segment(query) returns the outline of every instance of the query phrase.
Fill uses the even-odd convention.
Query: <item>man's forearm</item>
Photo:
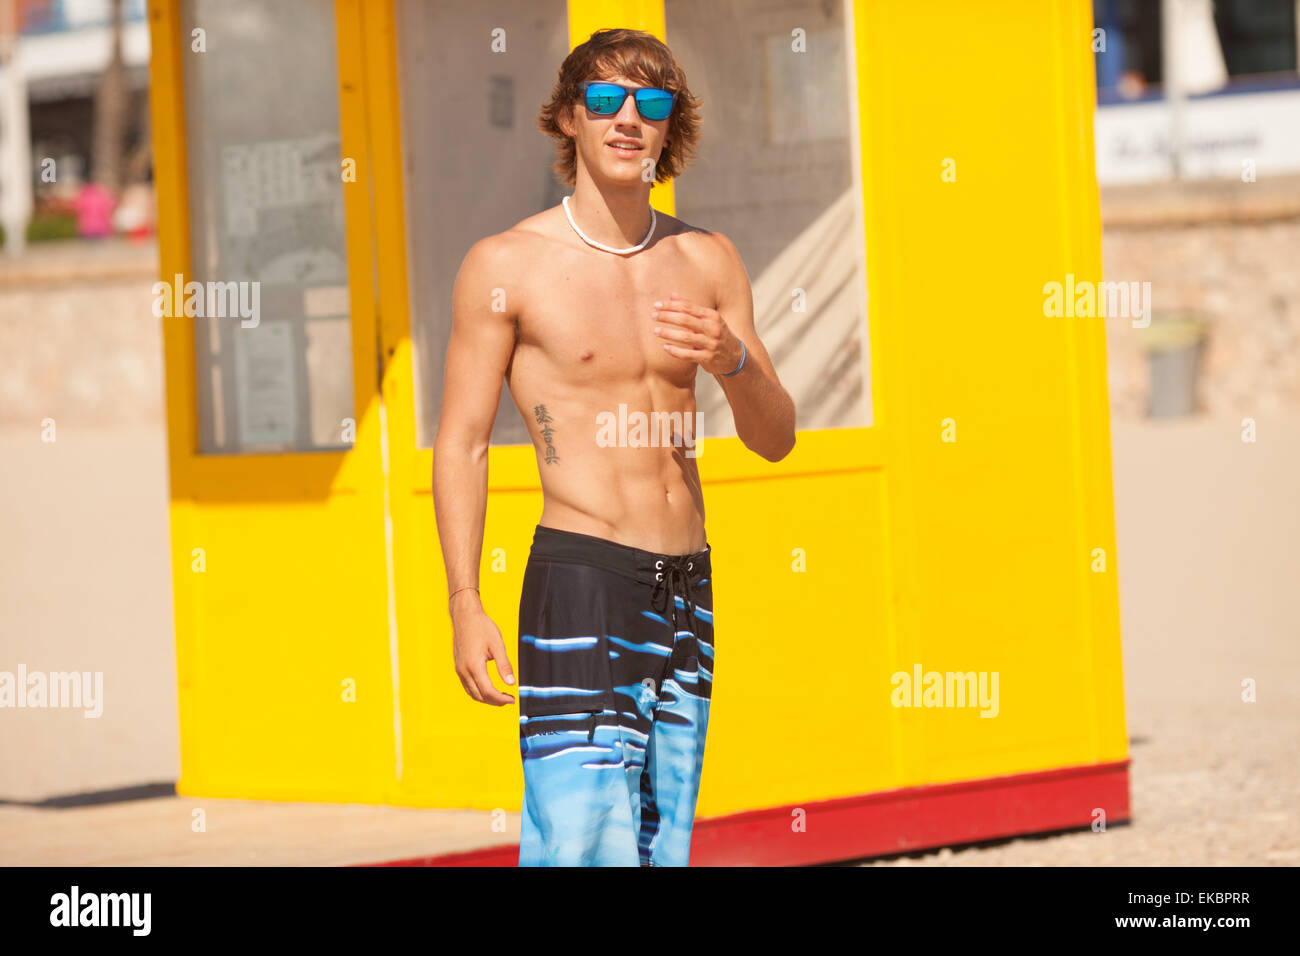
[[[488,485],[488,448],[484,446],[478,449],[457,447],[449,442],[435,443],[432,488],[437,528],[447,574],[448,596],[458,588],[479,586],[479,568],[482,552]],[[466,599],[462,594],[457,600]]]
[[[750,356],[739,373],[731,377],[715,375],[725,394],[731,407],[738,435],[747,447],[767,460],[775,462],[785,457],[795,445],[796,409],[789,395],[779,383],[772,380]]]

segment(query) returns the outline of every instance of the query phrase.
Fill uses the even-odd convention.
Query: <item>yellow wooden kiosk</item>
[[[756,325],[800,411],[797,448],[775,466],[747,451],[731,431],[706,432],[700,458],[716,572],[717,658],[711,726],[692,857],[694,863],[809,863],[1125,820],[1129,809],[1103,320],[1045,314],[1046,287],[1100,281],[1100,226],[1091,134],[1095,98],[1088,0],[786,2],[675,0],[150,0],[154,139],[163,282],[181,293],[164,321],[183,795],[519,810],[522,787],[515,710],[471,702],[452,671],[446,593],[431,500],[431,461],[454,274],[471,242],[559,201],[548,144],[533,122],[565,53],[599,26],[635,26],[667,39],[703,101],[704,137],[696,166],[651,195],[656,207],[733,238],[754,283]],[[482,597],[513,653],[521,579],[542,496],[525,428],[505,394],[492,440]],[[705,423],[731,424],[715,382],[700,376]],[[454,862],[516,862],[487,832],[483,851]]]

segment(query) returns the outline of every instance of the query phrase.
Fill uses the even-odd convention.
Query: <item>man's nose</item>
[[[640,121],[640,116],[636,106],[634,93],[629,93],[625,98],[623,103],[615,119],[616,123],[621,125],[626,124],[636,125],[639,129]]]

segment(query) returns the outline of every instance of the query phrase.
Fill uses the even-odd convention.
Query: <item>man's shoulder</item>
[[[724,269],[741,263],[740,256],[733,242],[724,233],[688,223],[674,216],[660,214],[666,221],[668,235],[673,238],[683,253],[709,267]]]
[[[481,238],[471,246],[466,255],[466,262],[474,261],[485,264],[505,259],[518,262],[521,256],[537,249],[540,244],[554,239],[554,223],[556,206],[522,219],[506,230]]]

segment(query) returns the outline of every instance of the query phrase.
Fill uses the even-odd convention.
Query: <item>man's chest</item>
[[[714,280],[681,255],[665,255],[640,261],[611,257],[559,263],[528,276],[519,313],[520,343],[539,349],[555,370],[585,382],[624,381],[651,373],[686,387],[694,381],[696,365],[671,355],[663,348],[666,340],[655,334],[655,327],[676,328],[669,315],[652,318],[656,302],[667,303],[674,292],[698,306],[716,307]]]

